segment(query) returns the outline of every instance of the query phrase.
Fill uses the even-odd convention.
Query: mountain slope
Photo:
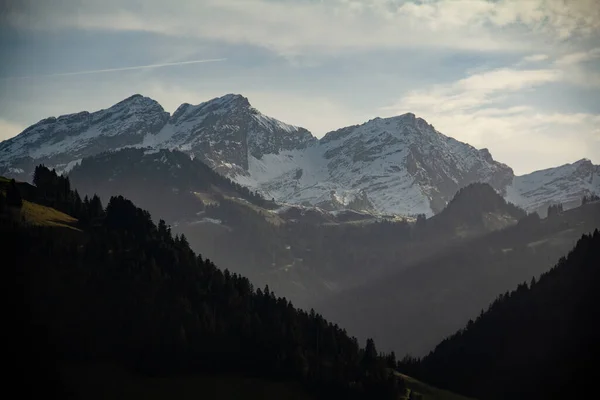
[[[324,269],[312,262],[308,262],[307,255],[302,253],[303,241],[298,235],[289,233],[290,226],[309,224],[312,228],[310,233],[301,232],[302,237],[311,236],[323,224],[337,225],[341,221],[367,218],[366,224],[375,220],[371,215],[354,212],[330,213],[316,209],[282,205],[266,200],[247,189],[218,174],[197,158],[192,159],[184,153],[174,150],[150,150],[130,148],[104,153],[85,159],[68,174],[69,179],[82,195],[92,196],[95,192],[105,202],[113,196],[123,194],[161,218],[173,224],[174,233],[185,234],[194,250],[199,251],[223,267],[248,277],[256,284],[262,287],[267,284],[280,295],[284,295],[296,304],[305,305],[306,299],[318,297],[330,291],[324,281]],[[320,252],[316,254],[316,261],[325,256]]]
[[[505,200],[487,183],[472,183],[459,190],[448,204],[442,211],[426,221],[426,230],[420,234],[427,237],[429,242],[434,236],[445,235],[445,240],[452,236],[465,237],[482,235],[489,232],[502,229],[515,224],[526,216],[526,212]]]
[[[86,157],[127,147],[158,149],[176,149],[201,160],[216,171],[270,198],[283,202],[319,207],[329,211],[352,209],[374,213],[410,215],[423,214],[430,216],[441,211],[459,189],[473,182],[487,182],[511,202],[529,211],[539,211],[543,214],[550,203],[563,202],[565,209],[577,204],[583,194],[600,194],[600,169],[587,160],[518,177],[514,175],[511,168],[494,160],[487,149],[478,149],[442,134],[424,120],[410,113],[390,118],[376,118],[363,124],[344,128],[328,133],[319,141],[305,129],[289,125],[260,113],[241,95],[229,94],[197,105],[183,104],[170,116],[155,100],[135,95],[107,109],[91,113],[85,112],[46,119],[28,128],[19,135],[0,143],[0,174],[28,181],[35,166],[41,163],[66,173]]]
[[[323,319],[321,315],[296,309],[288,300],[274,295],[268,288],[255,289],[247,278],[218,269],[211,261],[195,254],[190,248],[184,235],[173,235],[164,221],[154,224],[147,212],[120,196],[111,198],[107,206],[93,223],[78,222],[83,232],[58,227],[32,226],[15,217],[12,208],[0,211],[0,253],[7,259],[18,259],[20,263],[8,263],[5,272],[9,286],[16,289],[10,304],[8,339],[15,356],[14,369],[34,382],[38,379],[50,380],[59,362],[76,363],[106,363],[156,377],[182,377],[190,373],[215,374],[296,382],[317,398],[396,399],[401,381],[389,373],[386,360],[377,351],[372,339],[363,350],[343,329]],[[63,181],[54,178],[55,188],[47,187],[46,193],[64,190]],[[75,208],[77,195],[72,191],[64,196],[74,202],[65,208]],[[39,362],[41,358],[48,369],[43,372]],[[84,202],[84,212],[95,206]],[[42,390],[51,391],[52,387],[44,385]],[[28,385],[25,392],[38,385]]]
[[[565,209],[572,208],[580,205],[583,197],[590,194],[600,194],[600,166],[592,164],[589,159],[583,159],[571,164],[566,164],[562,166],[534,172],[523,176],[515,176],[512,183],[507,189],[507,199],[531,212],[536,211],[542,216],[546,216],[548,205],[562,203]]]
[[[128,148],[116,151],[103,153],[85,159],[68,174],[74,186],[80,190],[81,194],[91,196],[96,193],[105,201],[119,193],[126,196],[150,211],[154,215],[171,222],[194,219],[215,196],[226,196],[240,198],[256,205],[268,208],[270,203],[243,187],[217,173],[198,159],[193,159],[179,151]]]
[[[525,282],[509,293],[502,294],[475,321],[471,321],[462,329],[439,344],[422,362],[421,373],[429,382],[484,399],[525,399],[574,398],[585,397],[596,390],[594,367],[600,355],[598,340],[600,333],[597,317],[600,312],[600,298],[598,290],[600,283],[600,232],[596,229],[593,234],[583,236],[567,257],[562,257],[554,268],[529,285]]]
[[[354,200],[361,197],[379,211],[404,215],[422,213],[429,215],[441,211],[457,190],[470,183],[478,181],[489,183],[501,192],[510,183],[513,175],[510,168],[493,160],[487,150],[479,150],[441,134],[425,121],[411,113],[400,116],[383,119],[377,118],[361,125],[344,128],[327,134],[319,141],[318,145],[301,152],[295,151],[251,160],[249,184],[264,192],[266,197],[273,197],[290,202],[326,205],[333,208],[347,206]]]
[[[415,226],[413,234],[419,240],[397,244],[398,254],[395,268],[390,268],[377,278],[318,302],[314,305],[328,317],[351,329],[361,338],[368,333],[375,338],[382,348],[422,356],[444,337],[457,330],[489,304],[497,295],[550,269],[557,259],[569,251],[580,236],[600,227],[600,203],[592,203],[541,220],[534,214],[522,219],[516,224],[487,234],[468,237],[461,240],[451,236],[436,237],[436,232],[446,226],[432,223],[437,216],[424,222],[422,227]]]

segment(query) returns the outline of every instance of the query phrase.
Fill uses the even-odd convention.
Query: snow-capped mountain
[[[0,143],[0,172],[25,180],[30,180],[32,172],[36,165],[43,163],[60,171],[68,170],[83,158],[106,151],[133,145],[140,143],[146,135],[152,135],[158,133],[168,121],[169,115],[156,101],[140,95],[135,95],[107,109],[91,113],[86,111],[74,114],[47,118],[31,126],[15,137]]]
[[[579,202],[584,193],[600,193],[600,169],[587,159],[576,163],[517,177],[509,167],[494,160],[487,149],[480,150],[442,134],[424,120],[411,113],[391,118],[376,118],[361,125],[346,127],[327,134],[319,140],[305,129],[289,125],[259,113],[242,95],[229,94],[198,105],[182,104],[171,116],[153,99],[135,95],[107,109],[92,113],[84,112],[42,120],[15,137],[0,143],[0,174],[30,181],[34,166],[41,163],[65,173],[84,158],[103,152],[129,147],[160,149],[177,149],[200,159],[219,172],[271,198],[284,202],[315,206],[331,210],[348,208],[398,214],[434,214],[440,211],[460,188],[477,181],[488,183],[510,201],[530,211],[543,210],[550,203],[563,202],[568,207]]]
[[[250,157],[249,178],[237,177],[240,182],[253,186],[268,196],[288,202],[313,204],[333,208],[337,206],[358,204],[382,212],[402,214],[424,213],[430,215],[441,210],[458,190],[470,183],[478,181],[489,183],[501,192],[513,180],[512,168],[493,160],[487,149],[478,150],[469,145],[443,135],[422,119],[411,113],[396,117],[383,119],[377,118],[361,125],[344,128],[327,134],[317,143],[301,151],[290,151],[264,155],[261,159]]]
[[[249,157],[261,158],[265,154],[270,154],[285,150],[303,149],[317,141],[307,130],[286,124],[262,114],[252,107],[244,96],[230,94],[195,106],[186,103],[180,106],[157,134],[147,134],[140,145],[144,147],[178,149],[201,159],[214,169],[226,175],[245,174],[248,169]]]
[[[182,104],[171,117],[156,101],[137,94],[107,109],[92,113],[82,112],[43,120],[33,125],[17,136],[0,143],[0,172],[29,181],[35,165],[43,163],[60,171],[68,171],[83,158],[107,151],[128,147],[141,147],[179,149],[202,160],[215,169],[228,175],[235,171],[243,173],[248,168],[248,156],[260,157],[266,153],[303,148],[317,140],[306,130],[288,125],[264,115],[252,107],[244,96],[230,94],[198,105]]]
[[[511,185],[507,187],[506,194],[507,200],[531,212],[536,211],[542,216],[546,216],[548,205],[562,203],[565,209],[580,206],[583,195],[594,194],[600,194],[600,165],[594,165],[589,159],[582,159],[574,163],[538,171],[522,176],[515,176]]]

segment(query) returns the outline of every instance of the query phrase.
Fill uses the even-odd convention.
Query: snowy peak
[[[469,145],[443,135],[423,119],[409,113],[400,116],[389,118],[376,118],[363,124],[349,127],[328,134],[320,142],[326,149],[324,154],[331,177],[340,180],[346,180],[351,187],[363,189],[373,200],[376,207],[399,213],[410,213],[416,211],[430,215],[442,210],[458,189],[470,183],[479,181],[489,183],[501,192],[512,180],[512,170],[505,165],[494,161],[488,152],[478,150]],[[401,191],[405,197],[398,195]]]
[[[591,173],[596,170],[598,166],[594,165],[590,159],[584,158],[583,158],[571,164],[566,164],[562,167],[569,167],[573,168],[573,172],[577,172],[586,174],[587,173]]]
[[[265,116],[251,106],[247,98],[236,94],[230,94],[196,105],[184,104],[179,107],[162,130],[157,135],[146,135],[143,145],[147,147],[154,147],[178,149],[200,159],[216,170],[227,175],[247,175],[248,167],[248,155],[259,158],[266,154],[277,154],[281,151],[304,148],[316,140],[307,130],[286,124],[273,118]]]
[[[63,171],[72,162],[107,150],[134,145],[140,141],[146,133],[159,131],[168,119],[169,115],[155,100],[139,95],[135,95],[108,108],[91,113],[87,111],[55,117],[47,118],[33,125],[15,137],[0,143],[0,170],[6,169],[18,171],[25,176],[16,176],[29,181],[34,164],[44,163]]]
[[[249,153],[260,158],[264,154],[305,147],[316,140],[307,130],[286,124],[262,114],[251,106],[247,98],[238,94],[228,94],[197,105],[182,104],[171,117],[155,100],[136,94],[106,109],[91,113],[87,111],[45,119],[26,129],[23,133],[0,144],[0,172],[28,181],[35,165],[42,163],[55,168],[60,172],[66,172],[84,158],[103,152],[116,150],[126,147],[143,147],[177,149],[199,158],[223,174],[247,174]]]
[[[326,143],[338,140],[346,140],[350,138],[354,138],[361,137],[361,140],[377,140],[376,137],[380,135],[396,138],[405,142],[411,140],[411,136],[415,136],[419,135],[432,137],[440,134],[428,123],[424,119],[416,117],[414,113],[407,113],[399,116],[384,118],[377,117],[363,124],[351,126],[327,133],[319,142]]]
[[[237,109],[250,109],[250,104],[248,99],[240,95],[233,94],[229,94],[224,96],[210,100],[206,102],[196,105],[192,105],[188,103],[184,103],[176,109],[170,120],[171,123],[177,123],[200,117],[204,117],[212,113],[222,115]]]
[[[212,100],[206,103],[212,104],[216,107],[241,107],[246,108],[251,107],[248,98],[245,97],[239,94],[235,94],[231,93]]]
[[[119,102],[112,106],[108,109],[113,111],[128,109],[126,110],[136,111],[155,108],[158,108],[162,111],[164,111],[162,107],[158,102],[153,99],[149,97],[144,96],[140,94],[135,94]]]
[[[136,94],[108,108],[91,113],[86,111],[54,117],[47,118],[31,126],[15,137],[3,142],[2,147],[6,146],[7,142],[16,143],[27,137],[35,136],[35,140],[43,140],[54,136],[53,143],[59,142],[56,136],[68,136],[75,140],[87,129],[93,126],[98,128],[95,134],[99,136],[103,134],[115,136],[125,133],[137,124],[138,131],[158,126],[168,118],[168,114],[155,100]],[[39,154],[46,153],[41,148]],[[32,143],[30,139],[27,143]]]
[[[422,118],[418,117],[413,113],[406,113],[401,115],[385,118],[377,118],[373,120],[386,125],[394,124],[399,127],[413,128],[408,130],[414,133],[418,133],[429,134],[436,133],[435,129],[427,121]],[[399,131],[403,131],[400,128]],[[405,129],[404,132],[408,132]]]
[[[566,164],[558,167],[546,169],[520,176],[515,176],[512,183],[507,190],[507,199],[531,212],[535,211],[545,217],[549,205],[561,203],[565,209],[571,208],[580,205],[583,196],[593,194],[600,195],[600,165],[594,165],[589,159],[585,158],[571,164]]]

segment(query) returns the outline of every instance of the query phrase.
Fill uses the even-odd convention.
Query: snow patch
[[[222,225],[222,221],[218,219],[215,219],[206,217],[199,220],[190,222],[189,224],[192,225],[201,224],[205,224],[209,223],[211,224]]]
[[[59,175],[62,174],[62,175],[67,174],[74,168],[79,165],[80,165],[82,160],[81,158],[76,160],[71,161],[62,167],[55,167],[56,170]]]

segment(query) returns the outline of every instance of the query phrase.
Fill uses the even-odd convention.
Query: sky
[[[162,0],[0,0],[0,141],[12,137],[40,119],[86,110],[93,111],[108,107],[136,93],[153,98],[171,113],[183,102],[195,104],[229,93],[243,94],[259,111],[285,122],[307,128],[317,137],[341,127],[412,111],[441,132],[479,148],[488,148],[495,159],[511,166],[518,175],[587,158],[600,165],[600,3],[595,0]]]

